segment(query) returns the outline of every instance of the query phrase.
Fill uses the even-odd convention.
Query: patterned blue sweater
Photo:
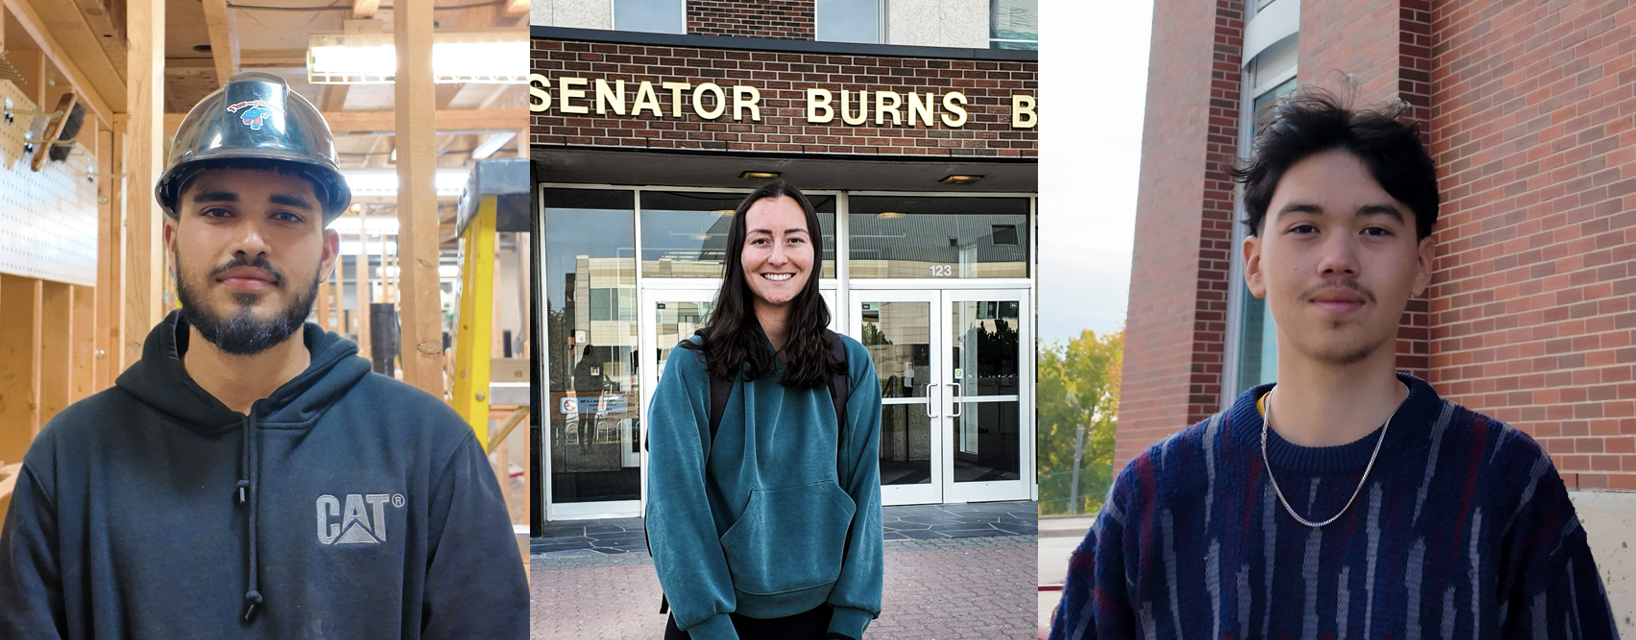
[[[1299,523],[1278,504],[1260,454],[1261,416],[1256,404],[1271,384],[1240,394],[1232,408],[1153,446],[1120,473],[1091,532],[1074,553],[1050,638],[1282,638],[1305,640],[1456,638],[1617,638],[1613,617],[1582,528],[1549,456],[1526,434],[1439,397],[1425,381],[1399,373],[1411,391],[1390,425],[1374,468],[1356,502],[1334,523],[1314,530]],[[1306,449],[1268,432],[1267,457],[1291,506],[1311,521],[1337,514],[1352,494],[1376,444],[1379,430],[1354,444]]]

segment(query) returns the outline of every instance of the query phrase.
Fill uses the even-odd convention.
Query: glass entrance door
[[[944,360],[933,356],[940,344],[939,318],[940,294],[936,290],[854,292],[852,326],[857,332],[855,336],[870,352],[882,390],[882,410],[879,450],[883,505],[942,503],[944,482],[944,440],[937,419],[946,388],[938,382],[943,379]]]
[[[1028,290],[853,290],[852,327],[873,358],[883,393],[880,458],[884,505],[1029,499],[1033,474],[1026,462],[1032,459],[1033,435],[1032,408],[1033,360],[1031,314]]]

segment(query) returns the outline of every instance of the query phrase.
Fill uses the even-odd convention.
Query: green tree
[[[1076,435],[1080,426],[1085,425],[1083,448],[1080,463],[1078,502],[1072,513],[1094,513],[1098,511],[1111,481],[1112,464],[1122,362],[1123,330],[1100,336],[1088,329],[1065,345],[1053,343],[1041,349],[1038,368],[1037,402],[1038,432],[1039,511],[1043,515],[1070,513]]]

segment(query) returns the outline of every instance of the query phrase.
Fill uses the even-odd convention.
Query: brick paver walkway
[[[1034,524],[1026,514],[1034,509],[1031,502],[1005,505],[951,505],[944,507],[887,508],[887,515],[906,521],[946,517],[938,511],[962,512],[967,519],[992,520],[997,523],[985,534],[976,534],[966,527],[951,535],[926,539],[896,538],[886,541],[883,613],[870,627],[865,640],[1019,640],[1034,638],[1038,603],[1035,584],[1038,559]],[[599,544],[570,545],[561,539],[537,546],[531,559],[533,639],[638,640],[662,638],[666,617],[658,613],[660,593],[656,574],[645,551],[628,548],[598,552]],[[604,530],[616,539],[632,528],[628,521]],[[604,529],[579,534],[590,539]],[[945,522],[925,524],[943,530]],[[604,523],[566,526],[608,526]]]

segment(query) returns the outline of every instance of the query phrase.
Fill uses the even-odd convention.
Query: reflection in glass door
[[[883,505],[941,503],[943,487],[942,440],[932,425],[939,409],[936,400],[945,390],[939,384],[942,363],[932,357],[937,317],[938,291],[872,291],[863,294],[851,326],[858,327],[858,339],[870,352],[882,392],[882,410],[879,450]]]
[[[1029,426],[1032,402],[1032,330],[1022,319],[1032,317],[1027,290],[855,290],[852,325],[873,359],[882,389],[882,422],[879,448],[884,505],[1028,499],[1033,478],[1025,462],[1031,459],[1033,430]]]
[[[1027,291],[948,290],[944,292],[948,343],[942,354],[950,359],[945,385],[949,390],[947,429],[952,446],[948,464],[952,480],[946,501],[963,502],[1028,498],[1030,493],[1023,466],[1032,444],[1032,429],[1024,429],[1025,416],[1022,406],[1032,406],[1032,397],[1024,385],[1033,370],[1031,329],[1021,321],[1033,315],[1024,311]]]
[[[641,329],[643,336],[642,344],[650,346],[641,353],[642,381],[641,413],[647,417],[653,391],[657,387],[668,360],[676,351],[680,342],[693,336],[695,331],[707,323],[716,291],[699,289],[646,289],[644,295]],[[641,463],[645,500],[646,465],[647,447],[639,446],[634,450]],[[644,422],[639,441],[647,442],[647,426]]]

